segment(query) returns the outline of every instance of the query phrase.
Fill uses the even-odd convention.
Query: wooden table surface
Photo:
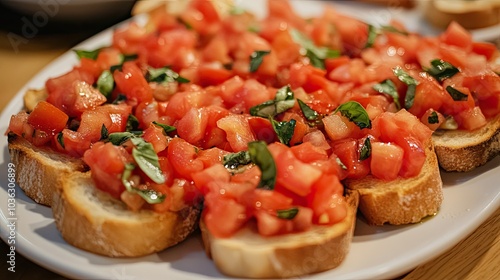
[[[104,28],[106,26],[68,26],[64,28],[48,26],[39,30],[37,35],[15,47],[7,34],[19,30],[18,22],[20,16],[0,6],[0,112],[7,105],[9,101],[19,90],[30,79],[46,65],[79,42]],[[485,279],[496,279],[500,274],[500,208],[493,215],[469,236],[458,244],[437,258],[422,265],[405,275],[398,278],[406,280],[425,279],[464,279],[468,280]],[[41,267],[21,256],[16,259],[17,272],[11,273],[7,271],[6,256],[8,246],[0,241],[0,251],[2,256],[0,279],[65,279],[65,278]],[[4,275],[9,278],[2,277]]]

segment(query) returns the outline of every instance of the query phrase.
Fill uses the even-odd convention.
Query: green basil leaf
[[[449,78],[460,72],[458,68],[447,62],[440,59],[435,59],[431,61],[431,67],[424,70],[432,76],[437,80],[441,82],[448,78]]]
[[[269,54],[271,52],[267,50],[257,50],[259,51],[254,51],[250,56],[250,66],[249,71],[252,73],[256,71],[262,63],[263,61],[263,57]]]
[[[138,119],[134,115],[130,114],[127,119],[126,127],[126,131],[130,132],[131,131],[137,131],[139,128],[139,124],[140,126]]]
[[[428,117],[428,123],[430,124],[434,124],[439,123],[439,119],[437,114],[434,110]]]
[[[144,199],[147,203],[151,204],[155,204],[163,202],[166,197],[166,195],[157,192],[153,190],[147,189],[149,190],[142,190],[135,188],[129,180],[133,170],[135,169],[135,165],[130,163],[125,165],[125,169],[123,173],[122,174],[122,182],[125,187],[127,191],[131,192],[136,193]]]
[[[389,79],[386,79],[380,83],[373,86],[373,89],[381,93],[389,95],[393,100],[395,104],[398,111],[401,107],[399,99],[399,94],[394,83]]]
[[[176,130],[176,127],[163,124],[159,123],[155,121],[151,122],[155,125],[159,126],[159,127],[163,128],[165,134],[169,134],[168,133]]]
[[[407,89],[405,97],[405,108],[408,109],[412,107],[414,102],[416,86],[418,85],[418,81],[416,80],[412,77],[400,67],[393,68],[393,72],[397,78],[408,86]]]
[[[97,81],[97,88],[106,98],[110,97],[115,85],[114,79],[113,76],[109,70],[104,70],[99,77]]]
[[[135,161],[141,170],[153,181],[158,184],[161,184],[165,182],[165,178],[161,169],[160,168],[158,156],[154,150],[153,145],[147,142],[143,139],[138,137],[135,137],[130,139],[135,146],[132,150],[132,155]]]
[[[294,207],[293,208],[280,210],[277,210],[277,217],[281,219],[285,219],[290,220],[294,218],[297,214],[299,210],[298,208]]]
[[[127,97],[123,94],[118,94],[116,98],[112,103],[113,104],[121,104],[119,103],[123,102],[127,100]]]
[[[339,112],[345,117],[362,129],[367,128],[372,128],[371,121],[366,111],[363,106],[359,103],[355,101],[349,101],[339,106],[333,113]]]
[[[167,83],[173,82],[175,81],[179,83],[189,83],[190,81],[169,68],[170,67],[163,67],[161,68],[149,68],[146,74],[146,78],[148,82]]]
[[[292,29],[289,31],[293,41],[298,44],[303,48],[304,48],[306,52],[306,56],[310,59],[312,65],[321,69],[325,69],[324,60],[328,58],[334,58],[340,56],[340,52],[338,50],[334,50],[326,47],[319,47],[315,45],[313,41],[296,29]]]
[[[258,188],[273,190],[276,182],[276,166],[273,158],[267,147],[267,144],[263,141],[256,141],[248,143],[248,151],[251,159],[253,163],[257,165],[261,171],[261,179],[259,183]]]
[[[59,132],[57,136],[57,141],[61,146],[64,150],[65,149],[64,136],[65,135],[61,132]]]
[[[280,101],[293,100],[294,98],[294,94],[290,86],[291,85],[287,85],[277,90],[276,95],[274,99],[276,101]]]
[[[238,167],[250,164],[252,161],[251,159],[248,151],[239,151],[241,152],[228,154],[223,157],[223,164],[225,168],[233,170],[238,168]]]
[[[294,94],[290,87],[291,86],[284,86],[277,91],[276,95],[274,100],[266,101],[258,105],[254,106],[250,108],[250,114],[253,116],[258,116],[266,118],[273,117],[288,110],[289,109],[294,107],[295,103]]]
[[[375,42],[376,39],[379,33],[377,28],[372,25],[369,24],[368,27],[368,33],[367,40],[365,44],[364,48],[371,48]]]
[[[185,21],[180,17],[177,17],[177,21],[183,25],[184,25],[187,30],[193,30],[193,28],[191,24]]]
[[[130,132],[116,132],[108,135],[107,140],[108,141],[112,143],[113,145],[117,146],[121,145],[130,139],[134,137],[136,137],[136,135]]]
[[[314,121],[318,119],[319,115],[320,114],[311,108],[301,100],[299,99],[297,99],[299,106],[305,118],[309,121]]]
[[[451,86],[447,86],[446,89],[446,90],[450,95],[453,99],[455,101],[467,101],[468,99],[468,95],[463,93],[460,91],[456,89]]]
[[[270,118],[270,120],[274,130],[276,133],[280,142],[288,146],[293,135],[296,123],[296,120],[292,119],[291,120],[287,122],[287,121],[280,122]]]
[[[360,155],[359,160],[361,161],[369,158],[371,154],[371,142],[369,137],[368,136],[365,140],[363,145],[360,150]]]
[[[97,48],[99,49],[91,50],[92,51],[84,50],[72,50],[75,52],[79,59],[86,58],[90,59],[95,60],[97,59],[98,55],[102,48]]]
[[[109,136],[109,132],[105,125],[103,124],[101,128],[101,136],[100,140],[104,140],[108,138]]]
[[[136,60],[138,57],[138,55],[136,54],[121,54],[121,59],[122,65],[124,62]]]

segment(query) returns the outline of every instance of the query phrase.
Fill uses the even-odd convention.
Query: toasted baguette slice
[[[458,130],[446,131],[443,133],[436,132],[432,137],[434,143],[435,149],[441,168],[447,171],[455,171],[466,172],[484,164],[500,154],[500,116],[497,116],[481,128],[473,131]]]
[[[69,243],[74,246],[93,253],[113,257],[137,257],[161,251],[182,241],[198,227],[199,216],[201,209],[200,205],[187,206],[178,212],[157,213],[150,210],[130,211],[124,203],[97,189],[90,176],[90,172],[84,173],[76,172],[63,179],[60,187],[56,188],[52,207],[56,225],[64,239]]]
[[[345,183],[348,189],[352,192],[358,192],[360,197],[359,210],[370,225],[382,225],[386,223],[397,225],[416,223],[420,221],[427,216],[436,214],[443,200],[442,183],[437,158],[430,143],[426,148],[426,160],[419,174],[415,177],[406,179],[400,178],[393,181],[386,181],[375,178],[371,175],[361,179],[351,180],[346,180]]]
[[[467,0],[431,0],[427,1],[422,1],[424,14],[425,18],[432,24],[441,28],[445,28],[453,21],[457,22],[466,29],[473,29],[482,28],[495,25],[500,23],[500,0],[477,0],[473,1]]]
[[[63,154],[57,153],[46,147],[37,147],[24,139],[13,134],[8,134],[8,147],[11,158],[11,162],[16,166],[16,181],[25,194],[36,202],[51,207],[55,186],[59,184],[60,179],[73,172],[86,171],[87,167],[81,159],[77,159]]]
[[[203,242],[207,255],[212,259],[219,270],[227,276],[249,278],[281,278],[299,276],[328,270],[338,266],[349,252],[350,245],[354,231],[358,201],[357,192],[347,197],[348,207],[348,214],[342,222],[331,226],[315,226],[310,230],[305,232],[271,237],[263,237],[257,233],[253,224],[249,224],[230,238],[216,238],[209,232],[204,223],[200,222]]]

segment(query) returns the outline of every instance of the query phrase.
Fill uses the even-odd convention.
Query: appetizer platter
[[[165,277],[178,279],[242,277],[379,278],[396,277],[442,253],[469,234],[500,206],[500,192],[498,188],[498,94],[493,89],[498,77],[497,49],[492,44],[476,42],[458,24],[452,24],[440,37],[425,39],[393,18],[380,23],[380,17],[355,19],[336,12],[349,13],[346,5],[325,9],[324,2],[283,1],[240,3],[235,7],[213,7],[209,2],[193,0],[178,15],[163,7],[131,19],[82,43],[46,67],[25,86],[0,116],[9,136],[1,139],[2,178],[16,177],[21,189],[5,180],[0,191],[2,199],[16,198],[10,204],[2,205],[2,236],[6,241],[15,224],[17,251],[48,269],[73,278],[96,278]],[[201,53],[175,53],[167,41],[200,46]],[[448,135],[483,141],[474,150],[462,145],[470,140],[448,145]],[[427,91],[440,91],[431,104],[422,97]],[[464,62],[457,54],[467,51],[473,62]],[[269,12],[270,19],[260,22],[252,16],[264,17]],[[220,25],[229,33],[215,36]],[[201,236],[196,230],[201,210]],[[184,66],[200,59],[195,69]],[[199,14],[210,21],[199,24]],[[272,41],[272,47],[257,34]],[[321,28],[330,24],[338,29]],[[346,34],[361,34],[350,39]],[[419,43],[419,51],[410,42]]]

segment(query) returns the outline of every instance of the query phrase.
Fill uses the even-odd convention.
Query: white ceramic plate
[[[490,216],[500,205],[500,156],[486,165],[466,174],[442,173],[445,199],[439,214],[416,225],[372,227],[358,219],[354,238],[350,252],[344,262],[336,269],[310,276],[310,278],[341,279],[365,279],[394,278],[441,254],[467,236]],[[6,241],[11,231],[7,226],[9,222],[15,222],[16,238],[16,253],[24,256],[46,268],[71,278],[102,279],[211,279],[224,278],[205,255],[199,238],[195,235],[176,247],[146,257],[129,259],[118,259],[103,257],[82,251],[66,243],[61,237],[55,226],[50,209],[36,204],[17,187],[15,189],[15,214],[11,216],[8,207],[8,175],[9,156],[6,137],[1,136],[0,144],[0,236]],[[0,116],[0,132],[6,131],[10,116],[18,112],[22,107],[22,95],[29,88],[41,88],[47,78],[59,75],[71,69],[77,61],[73,52],[68,52],[49,65],[31,80],[15,97]],[[112,30],[110,29],[82,43],[78,48],[92,49],[109,44]],[[322,10],[318,3],[306,2],[297,2],[298,10],[308,16]],[[254,11],[262,13],[263,8],[260,1],[244,4]],[[314,265],[314,259],[307,259],[304,263]],[[144,21],[145,17],[137,17],[133,20]]]

